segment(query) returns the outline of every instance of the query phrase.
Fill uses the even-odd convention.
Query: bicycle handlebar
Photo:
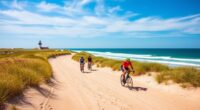
[[[131,70],[133,71],[129,71],[135,73],[135,70]]]

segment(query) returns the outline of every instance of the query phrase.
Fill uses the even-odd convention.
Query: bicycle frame
[[[82,73],[84,70],[84,64],[80,64],[80,69]]]
[[[88,69],[91,69],[92,67],[92,62],[88,62]]]
[[[130,74],[131,71],[127,72],[126,71],[125,78],[125,82],[123,82],[123,73],[120,78],[121,84],[123,86],[125,86],[125,83],[128,87],[132,87],[133,86],[133,82],[131,77]],[[133,71],[132,70],[132,72],[133,72]]]

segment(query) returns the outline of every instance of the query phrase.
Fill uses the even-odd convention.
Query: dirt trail
[[[159,85],[155,83],[152,79],[146,76],[133,78],[134,82],[134,86],[131,90],[127,88],[121,86],[119,81],[120,73],[118,72],[114,72],[108,68],[93,68],[96,70],[94,71],[82,74],[79,69],[79,64],[71,59],[72,55],[69,56],[62,56],[55,59],[50,59],[50,64],[52,65],[54,73],[54,79],[52,85],[45,88],[49,91],[46,95],[42,95],[35,90],[31,90],[25,93],[25,97],[30,96],[25,100],[29,101],[30,105],[17,105],[20,109],[25,110],[37,109],[38,110],[200,110],[200,91],[195,89],[196,90],[184,90],[176,86],[171,86]]]

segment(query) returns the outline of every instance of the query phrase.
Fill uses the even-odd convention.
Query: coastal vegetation
[[[49,58],[53,58],[60,55],[70,54],[70,51],[51,50],[47,50],[29,49],[31,50],[23,49],[0,49],[0,105],[10,98],[20,94],[22,93],[24,89],[31,86],[32,87],[38,86],[39,84],[48,82],[52,76],[52,69],[48,61]]]
[[[172,81],[176,83],[179,83],[183,87],[189,86],[200,87],[200,70],[196,68],[190,67],[169,67],[169,66],[157,63],[141,62],[136,61],[132,61],[134,65],[135,73],[131,75],[140,75],[144,74],[151,75],[148,73],[153,72],[155,72],[155,78],[158,83],[166,83]],[[120,67],[122,63],[122,61],[120,60],[118,60],[107,58],[96,56],[93,55],[85,52],[79,52],[81,53],[77,53],[71,58],[73,59],[77,61],[78,61],[81,56],[82,56],[86,59],[89,55],[92,56],[94,62],[97,66],[98,67],[108,67],[112,68],[112,70],[116,71],[120,71]]]
[[[190,67],[176,67],[174,68],[170,68],[169,70],[165,71],[163,71],[157,74],[156,79],[158,82],[159,83],[165,82],[172,81],[176,83],[180,83],[182,87],[188,87],[192,86],[196,87],[200,87],[200,70],[196,68]]]

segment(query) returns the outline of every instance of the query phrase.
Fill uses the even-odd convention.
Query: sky
[[[44,46],[48,46],[51,48],[200,48],[200,0],[0,0],[0,48],[36,48],[39,40],[42,40]]]

